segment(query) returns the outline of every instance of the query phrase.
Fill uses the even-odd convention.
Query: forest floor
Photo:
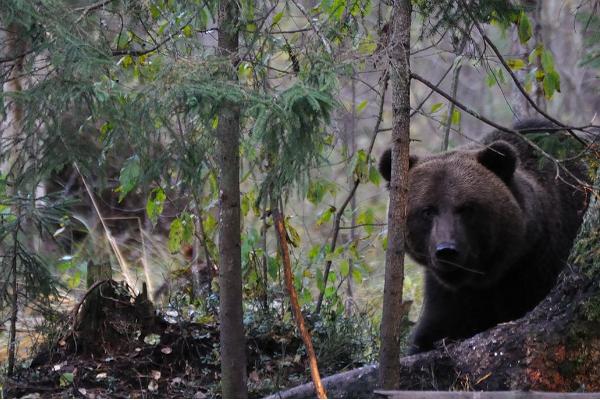
[[[130,290],[113,281],[106,281],[95,288],[97,296],[87,296],[72,310],[69,324],[54,342],[49,343],[34,356],[30,365],[16,370],[13,376],[4,382],[3,397],[56,398],[202,398],[218,397],[220,392],[219,329],[216,323],[200,323],[187,321],[176,311],[171,310],[157,314],[146,298],[132,295]],[[275,328],[265,332],[247,332],[248,384],[250,397],[261,397],[287,387],[306,382],[309,376],[303,349],[293,329],[285,330]],[[349,369],[360,366],[354,363]]]

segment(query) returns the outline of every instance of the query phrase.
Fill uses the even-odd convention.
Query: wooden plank
[[[405,399],[437,399],[441,398],[450,399],[504,399],[508,398],[521,399],[532,399],[536,398],[549,399],[600,399],[600,392],[550,392],[528,391],[430,391],[403,391],[375,390],[374,393],[388,398]]]

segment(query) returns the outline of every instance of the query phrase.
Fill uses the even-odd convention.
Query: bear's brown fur
[[[407,250],[410,256],[425,267],[425,298],[420,318],[412,334],[410,353],[432,349],[434,342],[443,338],[465,338],[500,323],[521,317],[541,301],[553,286],[568,254],[585,209],[585,194],[559,179],[552,162],[541,163],[530,146],[520,137],[513,134],[496,131],[487,136],[480,147],[469,146],[443,153],[420,158],[411,157],[407,223]],[[390,153],[388,149],[380,161],[380,173],[390,181]],[[570,164],[570,171],[579,178],[586,176],[580,164]],[[535,120],[515,127],[519,129],[543,126]],[[573,182],[563,171],[561,178]]]

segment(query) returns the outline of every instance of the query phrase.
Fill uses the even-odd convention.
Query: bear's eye
[[[435,215],[436,211],[435,207],[431,206],[427,206],[427,207],[422,208],[420,212],[422,217],[426,219],[430,219]]]

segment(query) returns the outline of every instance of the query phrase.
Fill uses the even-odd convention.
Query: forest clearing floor
[[[218,397],[220,393],[219,328],[217,323],[199,323],[186,320],[176,311],[156,312],[144,292],[136,296],[124,285],[111,280],[97,283],[73,309],[69,323],[58,340],[47,345],[34,356],[29,367],[17,369],[12,377],[4,380],[3,397],[84,398],[193,398]],[[267,332],[247,332],[247,352],[249,397],[261,397],[287,387],[306,382],[309,376],[302,344],[293,329],[272,329]]]

